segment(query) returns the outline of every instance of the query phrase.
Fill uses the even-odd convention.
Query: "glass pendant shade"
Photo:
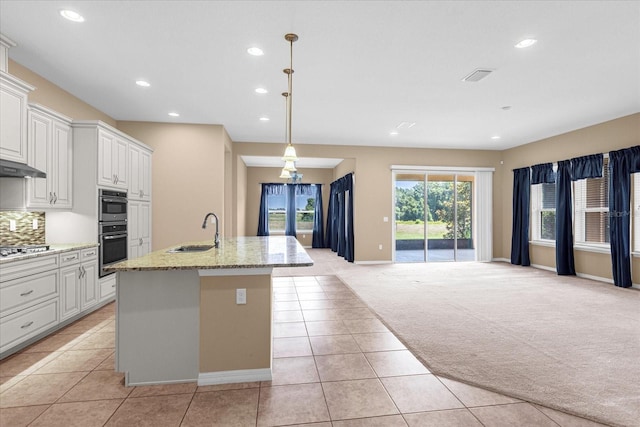
[[[284,168],[283,168],[281,172],[280,178],[288,179],[291,178],[290,172]]]
[[[297,171],[295,164],[293,161],[288,160],[286,161],[283,169],[289,171],[289,172],[293,172]]]
[[[295,149],[293,145],[289,144],[286,148],[284,155],[281,159],[285,161],[290,161],[294,162],[298,160]]]

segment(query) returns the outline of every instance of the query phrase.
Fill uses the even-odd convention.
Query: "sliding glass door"
[[[473,201],[475,175],[437,172],[424,172],[416,174],[395,173],[395,262],[451,261],[474,261],[476,257],[474,246],[474,199]]]

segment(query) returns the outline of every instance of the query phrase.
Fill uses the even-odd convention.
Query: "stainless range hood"
[[[0,158],[0,177],[27,177],[46,178],[46,173],[27,165],[27,164],[6,160]]]

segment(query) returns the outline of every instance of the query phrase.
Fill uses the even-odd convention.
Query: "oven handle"
[[[114,235],[102,236],[102,239],[105,240],[111,240],[115,239],[126,238],[128,234],[117,234],[119,235]]]
[[[125,198],[103,198],[102,201],[105,202],[126,203],[127,203],[127,199]]]

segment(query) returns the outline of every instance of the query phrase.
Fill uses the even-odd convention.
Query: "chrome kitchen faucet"
[[[203,222],[202,227],[204,230],[207,226],[207,221],[210,216],[214,216],[216,223],[216,228],[214,240],[214,246],[215,248],[219,248],[220,241],[219,238],[219,222],[218,218],[216,214],[212,212],[211,212],[207,214],[206,215]]]

